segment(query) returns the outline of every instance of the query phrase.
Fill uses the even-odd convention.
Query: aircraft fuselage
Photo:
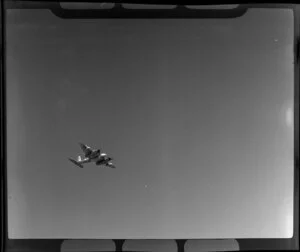
[[[91,160],[98,159],[100,154],[101,154],[100,151],[101,150],[97,150],[93,152],[92,152],[88,158]]]

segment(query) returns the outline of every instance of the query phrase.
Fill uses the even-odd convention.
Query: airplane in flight
[[[84,158],[83,158],[79,155],[77,159],[78,160],[75,160],[71,158],[69,158],[70,161],[76,165],[81,168],[83,168],[83,164],[93,162],[95,162],[96,165],[104,165],[111,168],[116,168],[114,164],[111,162],[112,158],[106,155],[108,154],[104,153],[101,153],[100,149],[93,149],[85,144],[79,143],[80,146],[84,154]]]

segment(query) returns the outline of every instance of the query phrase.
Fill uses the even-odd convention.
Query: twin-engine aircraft
[[[80,146],[84,154],[84,158],[83,158],[79,155],[77,159],[78,160],[76,160],[69,158],[70,161],[76,165],[81,168],[83,168],[83,164],[93,162],[95,162],[96,165],[104,165],[111,168],[116,168],[114,164],[111,162],[112,158],[106,155],[108,154],[104,153],[101,153],[100,149],[93,149],[85,144],[79,143]]]

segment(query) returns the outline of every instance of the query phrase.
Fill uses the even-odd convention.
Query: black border
[[[293,238],[287,239],[237,239],[241,250],[299,250],[299,81],[300,59],[300,5],[293,5],[298,3],[298,1],[294,1],[287,4],[274,4],[271,2],[253,2],[231,10],[197,10],[187,11],[184,7],[180,6],[174,10],[125,10],[119,6],[113,11],[109,10],[93,11],[82,11],[74,10],[66,11],[60,8],[56,1],[46,2],[43,0],[21,1],[11,1],[1,1],[2,33],[3,43],[1,43],[2,54],[1,61],[1,131],[2,135],[1,140],[1,211],[2,224],[1,227],[4,240],[1,244],[2,251],[60,251],[60,246],[65,239],[8,239],[7,210],[6,206],[7,200],[6,167],[6,97],[5,72],[5,9],[22,9],[26,8],[41,9],[49,9],[55,14],[62,18],[99,18],[99,13],[104,18],[141,18],[141,12],[145,18],[231,18],[238,17],[245,13],[249,8],[285,8],[292,9],[294,13],[294,116],[294,233]],[[212,1],[206,4],[187,1],[172,1],[172,4],[199,5],[225,4],[220,1]],[[135,3],[170,4],[170,2],[164,1],[113,1],[115,3]],[[183,252],[186,239],[175,239],[178,246],[178,252]],[[124,240],[114,240],[117,251],[121,251]],[[226,4],[237,4],[240,2],[226,2]],[[69,2],[83,2],[79,0],[72,0]],[[99,0],[89,0],[88,2],[99,2]]]

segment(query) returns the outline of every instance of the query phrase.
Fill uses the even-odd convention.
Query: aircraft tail
[[[70,158],[69,159],[70,161],[76,165],[81,168],[83,168],[83,165],[76,161]]]

